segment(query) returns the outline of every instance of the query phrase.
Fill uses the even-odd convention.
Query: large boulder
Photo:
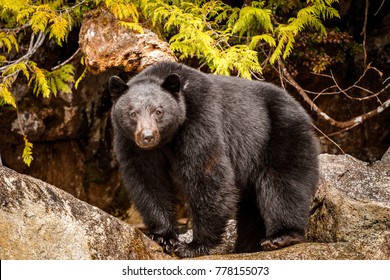
[[[100,8],[86,14],[82,24],[79,37],[79,43],[82,51],[85,55],[85,62],[90,72],[96,74],[104,72],[112,68],[120,68],[127,72],[141,72],[145,67],[160,61],[175,61],[176,59],[167,42],[160,40],[156,34],[143,27],[144,32],[140,33],[124,26],[106,9]]]
[[[360,161],[348,155],[339,156],[331,155],[321,155],[321,181],[312,206],[312,214],[310,218],[307,235],[308,239],[317,242],[346,242],[356,246],[360,253],[365,254],[366,258],[390,259],[390,155],[388,151],[381,161],[371,164]]]
[[[170,259],[168,255],[164,254],[158,245],[150,240],[137,229],[111,216],[99,209],[79,200],[67,193],[55,187],[37,179],[21,174],[4,167],[0,167],[0,259]]]

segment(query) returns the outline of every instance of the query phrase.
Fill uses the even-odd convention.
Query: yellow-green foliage
[[[19,48],[15,34],[11,33],[0,32],[0,49],[4,49],[5,48],[7,52],[10,52],[14,47],[17,52]],[[1,63],[3,62],[2,60]]]
[[[62,0],[0,0],[0,105],[8,105],[17,109],[17,104],[13,96],[12,85],[19,78],[25,78],[36,96],[46,98],[61,93],[70,93],[77,85],[86,72],[75,82],[74,69],[71,65],[66,64],[47,69],[30,59],[47,39],[60,46],[67,44],[67,38],[73,27],[79,26],[85,13],[99,6],[106,6],[119,20],[119,24],[142,33],[143,29],[139,24],[139,12],[156,27],[161,26],[172,48],[182,59],[196,57],[213,72],[226,75],[237,75],[249,79],[261,75],[263,69],[269,62],[273,64],[282,59],[286,59],[293,53],[299,33],[311,31],[325,36],[326,31],[323,21],[339,16],[337,11],[331,6],[339,0],[277,0],[249,1],[250,5],[240,8],[225,5],[221,0],[196,0],[192,1],[168,0],[78,0],[74,1]],[[29,165],[32,159],[32,145],[21,128],[25,144],[23,159]],[[22,47],[20,42],[30,42]]]
[[[330,6],[334,3],[339,1],[337,0],[307,0],[308,6],[302,9],[298,12],[296,17],[290,18],[286,24],[281,24],[274,30],[278,40],[278,44],[269,61],[273,63],[282,57],[285,59],[292,53],[294,47],[295,39],[298,33],[308,28],[312,28],[324,35],[326,35],[326,31],[325,27],[322,23],[321,19],[330,19],[335,17],[339,17],[338,11]]]
[[[232,47],[229,42],[232,32],[233,25],[231,19],[238,19],[239,9],[228,6],[221,1],[172,1],[173,4],[167,1],[149,1],[145,0],[141,2],[141,6],[145,15],[151,18],[153,24],[163,23],[165,32],[172,34],[170,41],[171,48],[178,53],[181,59],[189,57],[197,57],[208,65],[215,73],[227,75],[236,72],[242,77],[251,78],[251,71],[257,72],[261,72],[261,68],[256,53],[244,44],[238,44]]]
[[[24,136],[24,144],[25,144],[22,155],[23,160],[27,166],[30,166],[33,159],[32,152],[33,144],[30,142],[28,140],[26,136]]]
[[[67,43],[67,38],[73,27],[80,25],[84,13],[101,5],[105,5],[120,21],[120,25],[143,32],[138,22],[139,14],[134,0],[81,0],[77,1],[57,0],[0,0],[0,51],[2,55],[0,55],[0,105],[9,105],[17,109],[17,104],[12,92],[12,85],[19,78],[24,76],[35,95],[47,98],[52,95],[56,96],[60,92],[70,94],[75,83],[74,67],[69,64],[60,65],[47,70],[31,59],[33,55],[45,40],[50,40],[61,47]],[[32,145],[21,127],[21,131],[24,137],[25,146],[22,157],[26,164],[30,166],[32,159]],[[22,41],[29,41],[29,45],[20,47]],[[23,40],[24,36],[28,40]]]
[[[226,75],[237,74],[248,79],[257,73],[261,73],[262,65],[268,61],[273,64],[280,59],[287,59],[293,51],[296,38],[301,31],[310,30],[326,35],[326,31],[322,21],[339,16],[337,10],[331,6],[339,0],[280,1],[276,0],[262,1],[251,1],[251,4],[240,9],[231,7],[219,0],[207,1],[203,0],[191,1],[151,0],[141,0],[140,5],[145,16],[151,19],[154,25],[163,24],[164,30],[168,37],[172,49],[178,53],[180,58],[196,57],[208,65],[212,72]],[[278,14],[281,5],[286,5],[291,10],[297,10],[295,17],[288,18],[283,22],[279,21],[284,18]]]

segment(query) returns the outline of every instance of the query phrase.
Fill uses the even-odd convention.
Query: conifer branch
[[[29,24],[25,24],[19,27],[13,28],[4,28],[0,29],[0,32],[13,33],[18,33],[23,30],[27,29],[30,25]]]
[[[35,34],[32,34],[30,40],[30,44],[27,53],[18,59],[13,61],[8,62],[8,64],[2,67],[0,67],[0,72],[2,72],[11,66],[23,61],[28,61],[31,57],[43,43],[45,39],[45,35],[43,32],[39,32],[37,40],[35,42]]]

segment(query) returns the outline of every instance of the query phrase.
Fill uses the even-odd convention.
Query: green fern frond
[[[58,45],[62,46],[62,41],[63,43],[66,39],[70,30],[69,21],[64,18],[65,17],[55,15],[50,19],[51,27],[50,25],[49,39],[50,39],[54,38],[56,41]]]
[[[74,72],[75,70],[73,66],[69,64],[66,64],[60,68],[51,72],[46,73],[46,78],[48,82],[51,92],[56,96],[58,92],[61,92],[66,94],[68,93],[72,93],[72,89],[69,85],[74,83]]]
[[[307,2],[312,4],[312,5],[308,7],[314,7],[314,11],[317,16],[322,18],[325,19],[340,18],[338,11],[334,8],[331,6],[335,3],[338,3],[338,0],[308,0]]]
[[[0,86],[0,103],[7,104],[13,106],[15,109],[16,107],[16,102],[14,97],[10,91],[9,90],[7,86],[3,83],[1,83]]]
[[[18,52],[19,50],[19,46],[16,38],[14,34],[10,33],[0,32],[0,49],[5,48],[7,49],[7,52],[10,52],[14,47],[17,52]]]
[[[279,39],[278,43],[270,58],[270,63],[273,64],[282,57],[283,53],[283,50],[288,41],[289,40],[287,35],[285,34],[284,34],[280,36]]]
[[[273,29],[273,25],[271,19],[271,9],[263,9],[261,5],[259,6],[247,6],[241,9],[239,17],[234,26],[232,32],[235,33],[239,33],[240,37],[246,32],[248,32],[249,27],[257,31],[260,29],[264,30],[266,32],[271,32]],[[251,5],[254,5],[259,2],[254,1]]]
[[[29,168],[33,159],[32,153],[33,145],[31,142],[30,143],[25,135],[24,137],[24,142],[25,146],[23,150],[22,157],[23,160],[25,164],[26,164]]]
[[[235,72],[241,77],[248,79],[252,78],[252,72],[262,73],[262,69],[259,63],[256,51],[250,50],[247,45],[236,45],[219,53],[218,57],[213,61],[215,68],[214,70],[216,74],[226,75],[230,75]]]
[[[48,25],[49,21],[50,20],[54,17],[54,13],[52,9],[48,5],[44,4],[45,5],[41,5],[37,6],[35,10],[30,19],[29,23],[34,33],[43,32],[45,31]]]
[[[144,30],[142,26],[141,25],[137,23],[132,22],[120,21],[122,20],[118,21],[119,25],[132,30],[137,32],[141,34],[144,34]]]
[[[42,69],[37,66],[35,62],[31,61],[29,61],[29,66],[31,67],[33,74],[29,82],[29,86],[32,83],[34,83],[34,90],[33,88],[34,93],[38,96],[40,94],[41,94],[46,98],[50,97],[50,93],[51,93],[48,81],[46,78],[45,73],[46,70]]]
[[[274,38],[270,35],[268,34],[261,34],[263,35],[259,35],[253,36],[249,45],[249,48],[252,50],[256,49],[256,48],[260,43],[262,41],[266,43],[271,47],[275,47],[276,46],[276,42]]]
[[[28,80],[30,78],[30,74],[27,68],[27,66],[25,62],[20,62],[9,66],[3,71],[2,76],[6,76],[11,75],[17,72],[21,71]]]
[[[0,55],[0,66],[4,64],[3,63],[7,61],[7,57],[5,56]]]
[[[58,10],[60,9],[66,5],[68,1],[64,0],[52,0],[48,1],[44,1],[54,10]]]
[[[121,20],[125,19],[129,19],[134,22],[138,24],[139,14],[137,8],[132,2],[124,0],[105,0],[104,2],[105,4],[110,10],[114,15],[117,18]]]
[[[22,9],[14,14],[16,14],[16,21],[21,25],[23,25],[29,22],[30,19],[32,14],[33,14],[35,10],[33,7],[34,6],[29,6],[29,7]]]
[[[85,67],[83,72],[80,76],[76,81],[74,85],[74,87],[77,91],[79,83],[85,78],[88,73],[88,71],[87,67]]]
[[[6,12],[9,12],[13,14],[16,14],[21,11],[26,9],[29,5],[30,4],[29,1],[21,0],[1,0],[0,5],[1,9]]]
[[[293,52],[295,40],[295,36],[294,38],[293,36],[288,38],[287,43],[285,47],[285,50],[283,54],[283,58],[284,60]]]
[[[270,59],[272,64],[281,58],[286,59],[292,52],[294,47],[295,39],[298,33],[308,28],[313,28],[323,35],[326,36],[326,30],[321,20],[335,17],[339,17],[338,12],[329,5],[339,1],[331,0],[309,0],[307,1],[310,5],[301,9],[298,13],[296,18],[290,18],[287,25],[283,24],[279,25],[275,30],[274,34],[276,34],[278,39],[278,43]]]

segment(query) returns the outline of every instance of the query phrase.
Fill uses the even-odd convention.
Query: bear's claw
[[[169,254],[173,253],[173,249],[175,245],[175,244],[179,242],[176,237],[168,237],[157,234],[149,233],[148,235],[151,239],[157,243],[162,247],[164,252]]]
[[[174,252],[178,257],[183,258],[192,258],[208,254],[210,249],[208,247],[195,242],[187,243],[183,242],[179,242],[174,245]]]
[[[304,237],[296,235],[282,235],[274,237],[262,240],[260,244],[261,249],[265,251],[269,251],[278,249],[292,245],[304,242],[305,241]]]

